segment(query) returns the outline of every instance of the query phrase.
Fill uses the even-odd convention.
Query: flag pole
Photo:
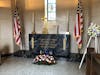
[[[15,0],[15,8],[16,6],[16,2],[18,1]]]
[[[32,19],[33,29],[32,34],[36,34],[35,29],[35,10],[32,14]],[[31,48],[34,49],[34,37],[32,37],[31,40]]]
[[[23,50],[22,38],[21,35],[22,35],[20,31],[20,45],[19,43],[20,50]],[[15,0],[15,8],[13,9],[17,10],[18,14],[19,12],[17,8],[17,0]],[[21,28],[21,23],[20,26]],[[21,20],[20,18],[19,20]],[[22,32],[22,29],[21,30]]]

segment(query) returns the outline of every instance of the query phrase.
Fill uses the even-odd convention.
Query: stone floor
[[[32,64],[32,59],[28,58],[23,58],[19,57],[21,58],[15,57],[11,57],[9,58],[3,62],[3,63],[0,67],[0,75],[85,75],[85,67],[83,66],[80,70],[78,69],[79,63],[73,62],[68,62],[65,60],[58,60],[56,65],[42,65]]]

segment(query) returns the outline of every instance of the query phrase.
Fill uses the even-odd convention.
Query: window
[[[46,0],[44,1],[48,3],[45,4],[47,4],[45,8],[46,8],[47,14],[47,19],[50,20],[56,20],[56,0]]]

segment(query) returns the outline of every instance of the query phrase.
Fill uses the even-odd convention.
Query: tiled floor
[[[14,57],[12,58],[13,57],[9,58],[5,61],[4,62],[0,67],[0,75],[85,75],[85,70],[84,69],[86,68],[81,68],[81,70],[78,69],[79,63],[72,62],[68,62],[64,60],[60,60],[56,62],[58,63],[55,65],[40,65],[32,64],[32,59],[26,58],[20,58]]]

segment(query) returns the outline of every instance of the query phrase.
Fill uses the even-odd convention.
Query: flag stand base
[[[80,63],[79,68],[80,69],[82,65],[84,60],[87,53],[87,48],[88,48],[92,38],[93,38],[92,35],[89,39],[89,40],[85,49],[84,52],[82,59]],[[99,48],[98,47],[98,43],[99,45],[98,40],[97,36],[95,36],[95,37],[95,52],[98,53]]]

